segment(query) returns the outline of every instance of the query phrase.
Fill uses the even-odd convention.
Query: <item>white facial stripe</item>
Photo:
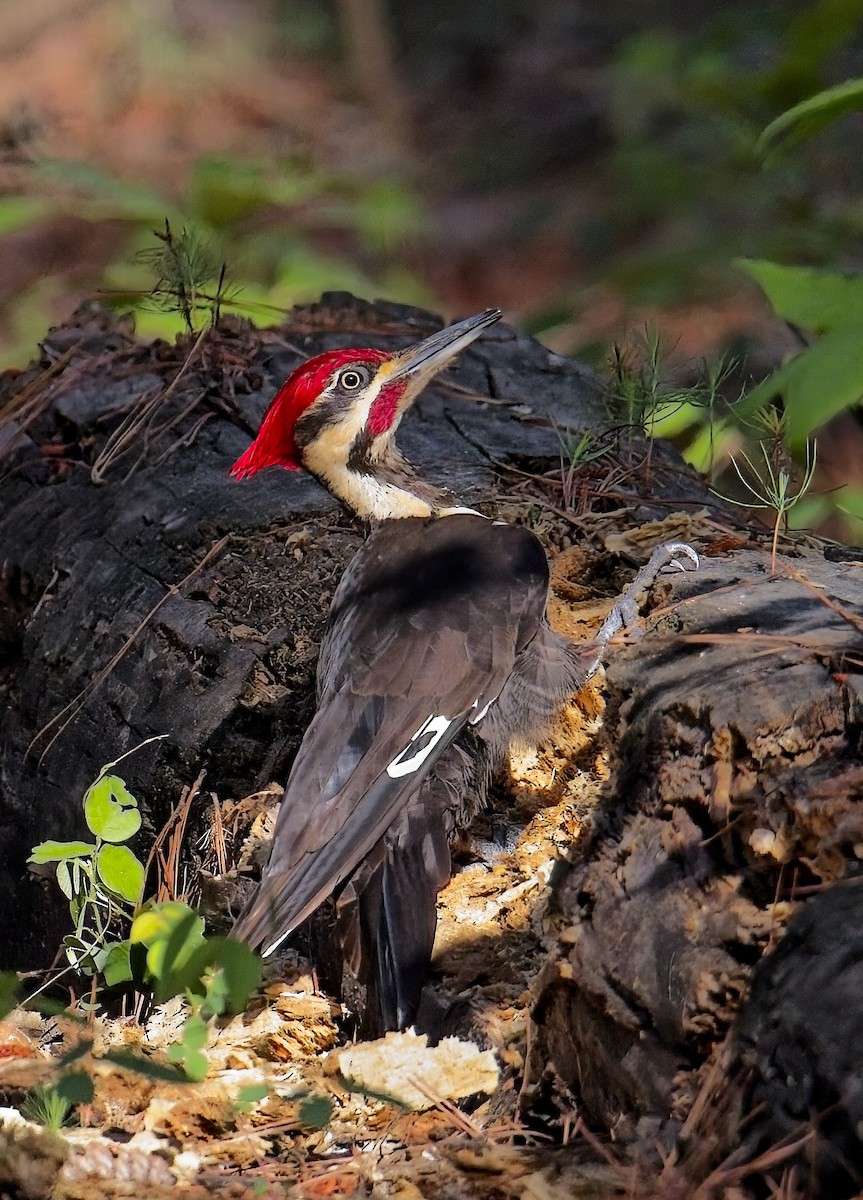
[[[354,402],[343,418],[342,424],[349,429],[351,440],[361,432],[367,424],[371,408],[381,389],[388,380],[379,369],[373,372],[370,382],[361,394],[364,402],[359,406]],[[344,370],[349,369],[350,363],[337,370],[329,385],[322,391],[321,396],[329,396],[333,394],[337,386],[337,382],[340,375]]]
[[[429,716],[411,738],[409,744],[386,768],[387,775],[394,780],[414,772],[422,765],[451,725],[453,721],[443,716]],[[429,741],[414,752],[409,758],[405,758],[417,740],[428,734],[432,735]]]

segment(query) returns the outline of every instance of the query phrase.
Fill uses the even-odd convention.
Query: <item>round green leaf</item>
[[[144,885],[145,871],[143,864],[126,846],[106,845],[100,849],[96,860],[98,875],[108,889],[130,903],[137,903]]]
[[[84,799],[84,812],[86,821],[92,832],[105,841],[117,843],[126,841],[136,833],[142,824],[137,801],[126,788],[125,782],[117,776],[106,775],[99,778],[88,790]]]
[[[185,990],[185,967],[191,957],[203,943],[204,920],[192,909],[178,902],[166,902],[154,905],[134,919],[130,935],[131,943],[143,943],[148,947],[147,967],[157,984],[155,991],[159,1002]]]
[[[299,1112],[299,1121],[304,1128],[316,1130],[325,1128],[330,1122],[332,1118],[333,1108],[332,1101],[326,1096],[318,1094],[311,1094],[301,1102]]]

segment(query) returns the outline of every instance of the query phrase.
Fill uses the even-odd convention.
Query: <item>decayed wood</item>
[[[550,911],[558,945],[537,984],[532,1082],[539,1091],[563,1084],[574,1091],[593,1117],[629,1137],[658,1133],[674,1143],[748,989],[754,962],[779,937],[794,903],[805,904],[806,887],[840,880],[863,853],[863,765],[859,756],[863,630],[860,564],[794,559],[771,578],[769,557],[748,549],[705,561],[700,572],[666,585],[668,608],[639,643],[613,660],[607,677],[614,698],[606,729],[615,744],[616,766],[606,805],[559,880]],[[737,1131],[713,1127],[717,1154]],[[757,1057],[757,1022],[749,1018],[749,1050]]]

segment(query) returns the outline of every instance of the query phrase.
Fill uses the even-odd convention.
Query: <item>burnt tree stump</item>
[[[226,472],[249,442],[274,391],[304,357],[343,345],[405,346],[441,325],[439,319],[419,310],[330,294],[319,304],[293,312],[282,328],[262,331],[237,318],[175,346],[135,342],[129,322],[91,307],[43,340],[40,358],[26,371],[0,377],[0,407],[14,412],[2,429],[0,473],[0,878],[0,967],[34,968],[50,961],[69,916],[55,886],[41,888],[30,879],[24,864],[35,842],[83,835],[81,796],[102,765],[157,733],[168,737],[122,763],[122,773],[146,807],[145,839],[159,829],[180,793],[205,769],[205,786],[221,797],[245,795],[285,773],[314,707],[312,681],[319,636],[333,590],[363,532],[319,485],[304,472],[272,471],[239,486]],[[493,491],[497,461],[553,463],[560,456],[557,429],[605,424],[604,402],[590,373],[504,326],[497,326],[424,394],[402,427],[401,445],[433,478],[470,502],[480,502]]]

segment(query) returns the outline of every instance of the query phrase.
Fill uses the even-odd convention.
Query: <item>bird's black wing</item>
[[[320,704],[294,762],[280,810],[270,859],[259,891],[234,928],[236,935],[268,951],[310,914],[369,855],[416,795],[435,762],[467,723],[479,721],[500,694],[518,656],[536,635],[544,615],[548,574],[543,548],[529,530],[492,523],[476,515],[461,514],[428,521],[417,519],[390,521],[375,530],[348,568],[334,598],[319,664]]]

